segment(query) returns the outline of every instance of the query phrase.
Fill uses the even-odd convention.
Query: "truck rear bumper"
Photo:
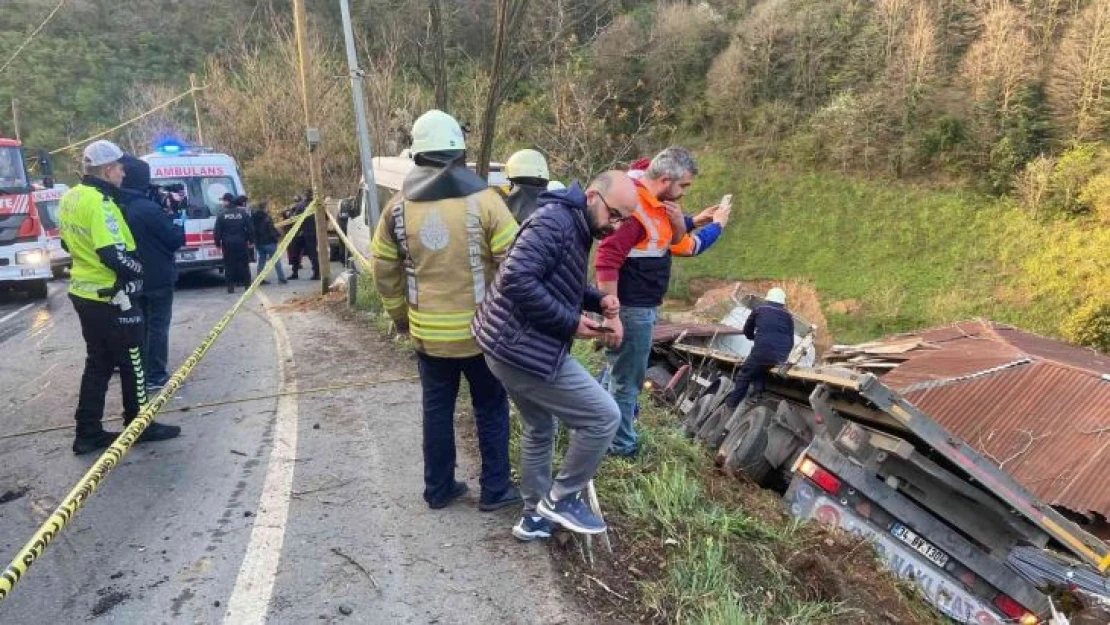
[[[958,622],[974,625],[1000,625],[1007,620],[981,599],[967,592],[959,582],[949,577],[930,562],[890,534],[829,497],[815,484],[799,474],[795,476],[785,497],[790,513],[798,519],[815,520],[842,528],[852,534],[870,541],[888,568],[900,578],[913,582],[924,598],[943,613]]]

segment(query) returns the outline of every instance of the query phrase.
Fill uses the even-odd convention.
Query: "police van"
[[[236,196],[247,194],[238,163],[229,155],[215,152],[207,148],[168,143],[158,147],[155,152],[141,157],[151,166],[151,183],[160,186],[180,185],[184,190],[186,206],[183,210],[185,245],[176,252],[176,262],[179,272],[223,268],[222,250],[215,244],[214,229],[216,218],[222,207],[220,200],[226,192]]]
[[[72,266],[72,258],[62,245],[59,227],[59,210],[61,197],[70,189],[66,184],[56,183],[50,188],[46,188],[42,185],[36,184],[32,196],[40,217],[45,232],[48,255],[53,276],[57,279],[63,278],[67,269]]]

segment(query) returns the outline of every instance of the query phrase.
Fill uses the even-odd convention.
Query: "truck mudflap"
[[[837,526],[854,535],[870,541],[887,567],[900,578],[913,582],[924,598],[944,614],[960,623],[972,625],[1001,625],[1008,620],[991,607],[989,603],[964,590],[959,582],[948,577],[925,558],[858,515],[827,496],[814,484],[798,474],[792,482],[785,498],[790,513],[797,518],[805,520],[816,520],[826,524]]]

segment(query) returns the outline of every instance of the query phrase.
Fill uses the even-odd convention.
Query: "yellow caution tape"
[[[336,219],[329,212],[324,212],[335,227],[335,231],[341,241],[351,254],[367,272],[372,272],[372,266],[369,260],[363,256],[359,250],[357,250],[353,243],[343,231]]]
[[[96,461],[10,563],[0,577],[0,603],[6,599],[20,580],[94,493],[106,477],[132,448],[160,410],[166,405],[206,354],[247,300],[280,260],[295,234],[313,210],[305,210],[279,244],[278,249],[249,287],[226,314],[215,324],[204,339],[174,374],[156,397],[142,408],[141,412]]]

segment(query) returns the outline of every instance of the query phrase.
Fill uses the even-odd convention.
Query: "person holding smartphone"
[[[518,407],[524,426],[521,446],[523,514],[511,533],[525,541],[551,537],[554,522],[577,533],[594,534],[606,531],[605,522],[592,512],[583,493],[605,456],[620,423],[621,412],[613,398],[570,353],[574,338],[604,338],[619,346],[623,336],[618,298],[588,285],[589,256],[594,240],[606,237],[637,210],[638,195],[633,181],[623,172],[612,171],[600,175],[584,190],[576,182],[567,189],[540,193],[537,211],[525,221],[486,298],[479,307],[472,329],[489,366]],[[573,430],[570,445],[557,477],[552,478],[554,418]],[[593,321],[584,311],[603,315],[603,322]]]

